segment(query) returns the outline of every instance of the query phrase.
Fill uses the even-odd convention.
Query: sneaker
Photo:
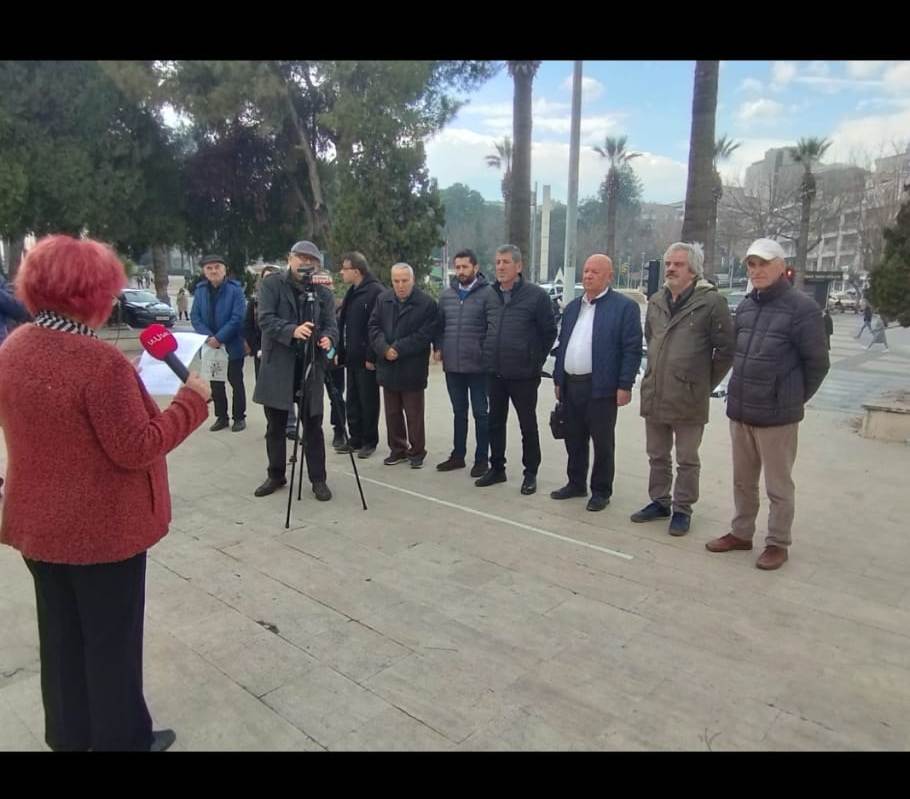
[[[458,469],[465,468],[466,464],[464,458],[451,455],[447,460],[441,463],[437,464],[436,469],[439,471],[446,472]]]
[[[238,432],[242,431],[246,429],[246,423],[244,419],[235,420],[231,428],[231,432]]]
[[[317,500],[322,501],[328,501],[332,499],[332,494],[325,481],[315,482],[312,485],[312,490]]]
[[[481,461],[476,461],[470,472],[470,476],[474,478],[480,477],[488,471],[489,467],[489,463],[486,459]]]
[[[230,426],[229,422],[227,418],[220,418],[209,428],[211,432],[215,432],[224,429],[228,428]]]
[[[763,570],[774,570],[780,568],[788,559],[788,551],[786,547],[771,546],[767,546],[762,554],[758,559],[756,563],[756,567]]]
[[[392,453],[383,460],[384,465],[395,465],[404,462],[408,460],[407,456],[403,453]]]
[[[711,540],[705,544],[706,549],[712,552],[727,552],[733,550],[751,550],[753,545],[751,540],[745,540],[738,538],[731,533],[729,533],[716,539]]]
[[[561,488],[553,491],[550,493],[550,497],[555,500],[563,500],[576,497],[587,497],[587,489],[583,487],[578,487],[568,484]]]
[[[423,468],[424,464],[425,455],[418,456],[410,456],[408,459],[410,463],[410,467],[413,469],[418,469]]]
[[[689,531],[690,523],[690,516],[681,512],[673,512],[668,531],[671,536],[683,536]]]
[[[480,487],[486,487],[498,483],[506,482],[507,478],[504,470],[496,470],[491,468],[475,481],[475,486]]]
[[[653,501],[639,511],[631,515],[630,520],[635,523],[642,523],[651,521],[662,518],[667,518],[671,516],[671,512],[670,508],[664,506],[659,503]]]
[[[376,447],[372,446],[365,446],[359,450],[356,456],[361,459],[366,459],[373,455],[375,451]]]

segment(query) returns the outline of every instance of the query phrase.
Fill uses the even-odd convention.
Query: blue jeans
[[[463,459],[466,455],[467,444],[469,397],[470,392],[470,405],[474,416],[476,441],[475,462],[488,461],[489,445],[488,418],[488,403],[486,387],[487,378],[485,373],[455,373],[445,372],[447,387],[454,413],[454,434],[452,455]]]

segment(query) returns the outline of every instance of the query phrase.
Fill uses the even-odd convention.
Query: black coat
[[[543,366],[557,336],[557,327],[550,298],[546,291],[535,284],[527,283],[520,274],[513,287],[511,301],[504,305],[501,289],[498,282],[493,284],[497,307],[496,313],[491,314],[483,347],[484,370],[506,379],[528,379],[539,377]]]
[[[344,297],[339,318],[339,331],[342,339],[339,348],[339,363],[362,366],[367,361],[375,364],[377,357],[370,343],[368,325],[376,301],[385,289],[373,274],[367,272],[359,286],[350,286]]]
[[[785,276],[764,291],[753,290],[737,307],[735,317],[735,349],[732,373],[728,388],[727,415],[733,420],[759,427],[784,425],[801,421],[804,416],[804,405],[817,391],[829,369],[829,360],[822,311],[811,297],[793,288]]]
[[[414,391],[426,389],[427,384],[430,348],[437,329],[437,303],[427,294],[415,287],[407,299],[401,303],[392,289],[387,289],[378,297],[369,321],[370,343],[377,356],[377,380],[381,386],[394,391]],[[400,356],[394,361],[389,361],[383,356],[393,346]]]

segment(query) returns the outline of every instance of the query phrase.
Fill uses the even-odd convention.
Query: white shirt
[[[592,374],[592,351],[594,318],[596,309],[585,293],[582,297],[577,319],[566,347],[564,367],[566,373],[576,375]],[[609,286],[594,299],[596,300],[604,296],[610,290]]]

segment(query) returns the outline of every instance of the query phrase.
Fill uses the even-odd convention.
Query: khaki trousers
[[[699,486],[700,464],[698,453],[705,425],[697,424],[669,424],[659,423],[646,419],[646,448],[650,463],[649,494],[651,500],[665,507],[671,507],[671,487],[672,491],[672,510],[691,516],[693,506],[699,498]],[[673,484],[672,463],[672,452],[675,437],[677,472],[675,485]]]
[[[766,546],[789,547],[791,543],[791,529],[795,511],[795,487],[791,475],[797,452],[798,434],[798,423],[768,427],[757,427],[730,420],[733,463],[734,504],[736,510],[730,527],[733,535],[744,540],[751,540],[755,532],[755,522],[759,507],[759,476],[764,469],[765,490],[770,503]]]

